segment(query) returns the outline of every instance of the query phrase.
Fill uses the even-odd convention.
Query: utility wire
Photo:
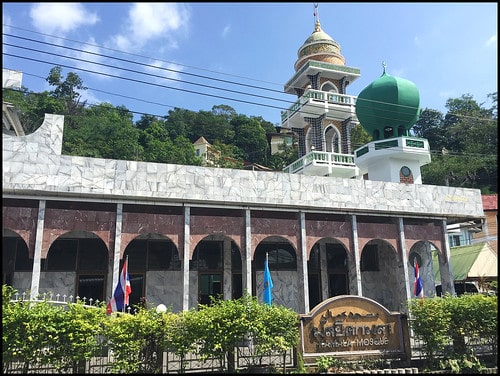
[[[221,99],[240,102],[244,103],[251,104],[273,108],[280,109],[284,108],[280,107],[259,103],[237,99],[220,96],[212,94],[196,92],[191,90],[178,88],[139,80],[128,77],[121,77],[119,76],[101,72],[96,72],[88,69],[73,67],[68,65],[62,64],[55,64],[55,65],[72,69],[105,76],[138,83],[170,89],[195,94],[204,95]],[[54,64],[53,62],[49,62],[33,58],[11,54],[9,53],[4,53],[3,56],[10,56],[24,59],[41,63],[46,64]]]
[[[258,86],[246,84],[240,82],[236,82],[232,81],[219,79],[187,72],[170,68],[159,67],[155,65],[147,64],[112,56],[101,54],[95,52],[78,49],[66,46],[63,46],[51,43],[39,41],[28,38],[21,37],[10,34],[4,33],[3,35],[9,36],[34,42],[52,46],[89,54],[97,56],[134,64],[146,67],[155,69],[159,69],[172,72],[216,81],[226,83],[252,88],[263,90],[271,91],[283,94],[283,91],[274,89],[269,89]],[[176,63],[170,62],[166,63],[177,65],[182,65]],[[20,48],[26,48],[24,47],[19,47],[14,45],[10,45],[12,46]],[[95,45],[91,45],[97,47],[102,48],[102,47]],[[11,44],[4,43],[6,46]]]
[[[116,66],[108,64],[96,62],[79,58],[74,57],[70,59],[72,60],[81,61],[89,64],[93,64],[101,66],[138,74],[143,75],[150,77],[155,77],[167,80],[189,84],[212,89],[221,90],[237,94],[240,94],[255,97],[281,101],[281,99],[277,99],[269,97],[253,94],[246,92],[239,91],[228,89],[224,89],[214,86],[206,85],[204,84],[186,81],[154,74]],[[20,47],[7,43],[3,44],[9,46],[16,48],[20,48],[34,52],[37,52],[42,54],[46,54],[63,58],[68,60],[67,56],[49,52],[25,47]],[[19,57],[19,56],[6,53],[5,55],[7,55]],[[167,88],[171,88],[172,87],[163,86]],[[72,69],[78,69],[77,67]]]
[[[89,51],[75,49],[70,47],[45,42],[41,42],[30,38],[21,37],[6,33],[4,35],[31,41],[38,43],[42,43],[62,48],[66,48],[86,53],[93,54],[100,56],[124,61],[154,68],[175,72],[181,74],[185,74],[212,80],[259,89],[282,93],[282,91],[243,84],[239,82],[235,82],[217,79],[210,77],[198,75],[186,72],[139,63],[133,61],[110,56],[93,53]],[[34,34],[41,35],[57,39],[94,47],[132,56],[144,58],[150,60],[154,60],[176,65],[218,74],[222,74],[219,72],[197,67],[185,65],[165,60],[157,59],[142,55],[122,51],[98,45],[52,35],[50,34],[42,33],[10,25],[4,25],[4,27],[25,31]],[[281,84],[235,75],[224,73],[224,75],[239,78],[261,82],[269,84],[282,86]],[[455,115],[461,117],[467,117],[472,119],[490,121],[496,121],[496,119],[481,118],[464,115]],[[401,106],[396,104],[390,104],[394,106]],[[391,118],[387,118],[386,119],[391,120]]]
[[[40,43],[56,47],[94,55],[102,57],[156,69],[160,69],[177,73],[190,75],[195,77],[213,80],[220,82],[243,86],[256,89],[282,93],[281,91],[250,85],[224,80],[216,79],[214,78],[166,68],[140,63],[133,61],[107,55],[104,55],[92,52],[46,42],[37,41],[30,38],[21,37],[6,33],[2,35],[38,43]],[[121,69],[127,71],[145,75],[152,76],[184,83],[224,91],[226,91],[243,95],[248,95],[254,97],[278,101],[287,102],[283,100],[244,92],[186,81],[142,72],[119,67],[107,64],[99,63],[87,60],[75,58],[70,59],[77,60],[91,64],[95,64],[116,69]],[[134,80],[130,79],[132,81],[159,86],[175,90],[180,90],[201,95],[205,95],[223,99],[268,107],[280,109],[284,111],[288,111],[288,108],[277,107],[259,103],[239,100],[238,99],[222,97],[204,93],[174,88],[168,86],[152,84],[144,81]],[[30,48],[13,45],[8,43],[3,43],[5,45],[28,50],[35,52],[48,54],[64,58],[70,58],[66,56]],[[45,34],[41,34],[47,36],[75,42],[105,49],[109,49],[96,45],[80,42]],[[79,68],[70,67],[66,65],[64,66],[73,69],[77,69],[97,74],[107,75],[108,74],[98,72],[90,71]],[[415,109],[414,107],[405,106],[389,103],[385,103],[395,107]],[[365,99],[358,99],[368,102],[383,104],[384,102],[378,101],[373,101]],[[18,56],[6,53],[6,55],[33,60],[32,58]],[[379,116],[379,119],[394,120],[395,118]],[[55,64],[39,60],[34,60],[47,64]],[[346,119],[340,117],[332,120],[337,120],[341,121]],[[344,112],[347,114],[352,112],[347,108]],[[124,79],[118,76],[109,75],[107,76]],[[110,50],[122,53],[126,53],[121,51],[110,49]],[[139,55],[136,55],[144,58],[153,59],[151,58]],[[496,121],[492,119],[485,119],[483,120]],[[16,28],[18,29],[33,32],[25,29]],[[296,102],[287,101],[290,103],[297,103]],[[386,112],[397,112],[389,110]],[[177,64],[172,62],[168,62],[172,64]],[[311,113],[310,115],[315,115],[317,114]],[[475,119],[474,118],[469,116],[469,118]],[[98,89],[92,89],[98,91]],[[135,98],[127,97],[131,99]]]
[[[31,39],[30,38],[18,37],[11,34],[3,34],[5,35],[30,41],[49,45],[54,46],[60,48],[64,48],[84,53],[92,54],[98,56],[114,59],[121,61],[148,67],[156,69],[161,69],[170,71],[175,72],[181,74],[189,74],[189,73],[181,71],[154,66],[136,62],[124,59],[117,58],[110,56],[99,54],[87,51],[64,46],[62,46],[46,42],[42,42]],[[277,101],[285,101],[279,99],[262,96],[254,94],[244,93],[227,89],[221,88],[195,83],[193,83],[181,80],[176,80],[177,81],[195,85],[213,88],[217,90],[222,90],[236,93],[246,95],[250,95],[254,97],[260,97],[265,99],[269,99]],[[227,83],[255,88],[262,90],[267,90],[275,92],[284,93],[279,91],[251,85],[247,85],[235,82],[223,80],[216,79],[209,77],[197,75],[193,75],[195,76]],[[22,48],[36,52],[50,54],[64,58],[68,58],[67,56],[55,54],[44,51],[37,50],[26,47],[21,47],[10,44],[4,43],[6,45],[12,46],[16,48]],[[78,60],[86,62],[90,64],[96,64],[115,68],[116,69],[122,69],[127,70],[124,68],[120,68],[104,64],[76,58],[71,58]],[[175,80],[171,78],[161,76],[153,75],[164,79],[168,79]],[[352,112],[348,109],[344,111],[339,111],[348,114]],[[399,105],[395,104],[391,104],[392,106],[399,107],[406,107]],[[297,103],[296,101],[286,101],[291,104]],[[148,74],[146,73],[134,71],[135,73],[144,74]],[[390,117],[387,117],[384,119],[389,120],[394,119]],[[289,108],[279,108],[285,111]],[[338,118],[337,120],[346,120],[343,118]],[[311,113],[309,115],[315,115],[317,114]],[[93,45],[92,46],[99,47],[101,46]],[[204,95],[202,92],[198,94]],[[308,113],[304,114],[308,116]],[[231,100],[236,100],[234,99],[228,99]],[[390,112],[395,112],[393,111],[387,111]]]
[[[204,68],[196,67],[183,64],[160,59],[154,59],[148,56],[126,52],[95,44],[88,43],[66,38],[44,33],[37,32],[32,30],[21,28],[15,26],[2,24],[5,27],[26,31],[30,33],[46,36],[58,39],[72,42],[93,47],[96,47],[110,51],[116,52],[127,55],[143,58],[150,60],[155,60],[170,64],[174,64],[175,65],[207,72],[243,79],[270,84],[273,85],[282,86],[284,85],[271,82],[265,81],[253,78],[246,77],[227,73],[223,73],[211,70]]]

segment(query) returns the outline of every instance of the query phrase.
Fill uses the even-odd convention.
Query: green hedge
[[[21,361],[25,372],[40,366],[51,366],[60,371],[72,370],[78,373],[80,363],[99,355],[105,346],[112,354],[108,371],[115,373],[156,373],[161,371],[162,359],[161,354],[166,350],[173,351],[183,359],[187,353],[195,353],[203,359],[220,358],[221,370],[225,367],[225,359],[238,345],[250,340],[253,344],[252,348],[255,359],[273,352],[285,352],[299,344],[299,317],[293,310],[280,306],[270,306],[258,303],[257,298],[248,295],[236,300],[213,300],[211,305],[200,305],[197,309],[176,313],[170,312],[157,312],[155,308],[139,307],[134,314],[118,314],[106,315],[103,303],[92,310],[80,303],[70,303],[61,307],[45,301],[34,303],[25,301],[11,302],[14,291],[11,287],[3,285],[2,295],[3,349],[3,366],[6,373],[12,361]],[[185,368],[181,362],[181,372]]]
[[[498,339],[498,325],[497,321],[498,313],[497,296],[492,296],[480,294],[465,294],[458,297],[447,294],[443,297],[439,297],[420,299],[413,299],[409,302],[410,324],[415,338],[423,342],[422,350],[427,358],[427,367],[434,369],[448,368],[453,371],[476,370],[481,368],[480,362],[472,350],[471,344],[480,342],[491,348],[490,352],[496,356]],[[449,352],[450,343],[453,349]]]

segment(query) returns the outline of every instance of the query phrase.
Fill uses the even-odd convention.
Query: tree
[[[242,150],[244,153],[243,157],[245,161],[254,163],[267,164],[267,156],[269,147],[265,130],[264,129],[256,118],[250,118],[245,115],[238,115],[232,119],[231,124],[233,126],[235,133],[233,144]]]
[[[475,101],[471,95],[463,95],[459,98],[449,99],[446,104],[448,111],[444,117],[437,111],[425,109],[416,125],[414,134],[428,139],[432,155],[432,162],[422,167],[422,173],[423,181],[427,184],[443,185],[460,187],[477,188],[481,189],[483,193],[497,192],[497,177],[498,133],[496,113],[496,93],[489,95],[493,100],[493,108],[485,109]]]
[[[242,152],[239,148],[234,145],[230,144],[225,144],[217,140],[216,140],[212,146],[215,158],[214,165],[218,167],[225,168],[231,168],[238,169],[244,167],[244,162],[242,158]]]
[[[195,148],[193,144],[187,137],[180,135],[174,140],[172,149],[173,157],[169,163],[173,163],[185,165],[191,165],[202,166],[202,159],[196,156]]]
[[[217,140],[223,143],[233,143],[234,131],[225,114],[220,114],[216,111],[215,113],[211,111],[199,111],[196,115],[195,122],[191,130],[191,137],[189,137],[193,142],[203,136],[208,142],[212,144]]]
[[[144,150],[143,158],[146,161],[161,163],[167,163],[173,159],[173,143],[164,127],[154,118],[150,124],[143,130],[140,136],[140,143]],[[146,120],[144,117],[142,120]]]
[[[153,122],[158,121],[157,117],[153,115],[143,114],[139,120],[135,123],[136,128],[137,128],[143,131],[150,127]]]
[[[361,125],[362,124],[357,124],[356,126],[352,128],[350,136],[350,140],[353,150],[354,150],[368,143],[372,140],[372,138]]]
[[[269,133],[275,133],[277,125],[274,125],[270,122],[265,120],[260,116],[250,116],[250,118],[257,120],[261,125],[264,130],[265,130],[266,134]]]
[[[50,71],[49,75],[46,79],[50,86],[55,86],[55,89],[50,93],[53,97],[62,101],[65,106],[65,111],[64,115],[70,117],[66,119],[69,126],[74,127],[75,123],[73,119],[71,119],[72,116],[80,114],[85,106],[86,102],[80,102],[81,96],[80,91],[87,90],[81,79],[76,73],[70,72],[67,75],[63,80],[62,69],[60,66],[55,66]]]
[[[284,167],[289,165],[298,159],[298,147],[294,144],[288,145],[284,139],[282,144],[278,146],[279,152],[274,154],[269,157],[268,162],[268,167],[276,171],[282,171]]]
[[[186,109],[174,108],[174,110],[169,110],[168,115],[165,121],[165,128],[168,132],[172,140],[179,136],[184,136],[188,138],[193,142],[194,142],[200,137],[193,134],[193,128],[195,128],[196,123],[197,113]]]
[[[125,160],[142,160],[143,154],[143,149],[139,142],[139,138],[140,130],[134,127],[132,120],[132,114],[121,107],[115,107],[108,103],[104,103],[93,107],[85,111],[84,116],[78,117],[78,127],[74,128],[65,128],[63,139],[63,154],[91,157]]]
[[[3,91],[3,101],[13,104],[18,112],[18,118],[23,127],[25,134],[31,134],[40,127],[44,120],[45,114],[63,114],[65,110],[64,102],[52,96],[51,93],[47,91],[39,93],[35,93],[30,91],[26,88],[22,86],[21,90],[5,89]]]
[[[427,139],[433,150],[440,150],[448,146],[444,118],[441,112],[426,108],[421,113],[419,119],[411,129],[411,132],[417,137],[423,138]]]
[[[225,119],[225,120],[228,124],[237,114],[235,110],[231,107],[227,105],[214,105],[212,108],[212,112],[214,115]]]

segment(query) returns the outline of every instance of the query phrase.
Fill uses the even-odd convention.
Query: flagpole
[[[268,257],[268,252],[266,252],[266,257],[264,267],[264,271],[263,282],[264,280],[263,289],[263,302],[268,305],[272,305],[272,291],[273,285],[271,276],[269,268]]]
[[[128,255],[127,253],[125,261],[126,265],[125,272],[125,276],[124,276],[125,281],[127,280],[128,268]],[[122,313],[125,313],[125,305],[126,307],[125,300],[125,294],[124,297],[124,301],[122,309]],[[123,287],[126,289],[126,286]]]

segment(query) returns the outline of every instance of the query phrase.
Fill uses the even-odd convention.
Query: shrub
[[[414,299],[409,302],[409,308],[412,318],[410,322],[415,338],[423,341],[422,351],[426,354],[428,367],[441,369],[445,366],[454,372],[457,369],[477,370],[480,366],[480,362],[471,351],[471,345],[480,342],[485,343],[491,347],[492,352],[496,357],[498,337],[497,332],[498,328],[497,319],[498,313],[497,296],[488,296],[480,294],[465,294],[458,297],[447,294],[443,297],[428,298],[424,300]],[[451,342],[452,346],[450,351],[446,351]]]

